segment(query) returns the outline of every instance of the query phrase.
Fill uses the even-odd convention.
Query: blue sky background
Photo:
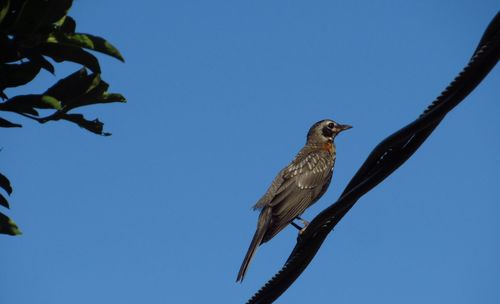
[[[6,116],[25,125],[22,129],[1,129],[1,171],[9,177],[14,187],[9,214],[25,233],[20,237],[1,236],[0,303],[76,304],[85,303],[242,303],[279,269],[295,244],[296,230],[290,227],[259,249],[243,284],[235,284],[236,274],[252,236],[258,214],[249,209],[265,191],[277,172],[296,155],[311,124],[326,117],[355,127],[336,139],[338,152],[333,184],[323,198],[304,215],[309,219],[334,201],[374,146],[386,136],[416,118],[464,66],[489,21],[499,9],[498,1],[255,1],[175,1],[104,1],[76,1],[70,13],[77,21],[77,30],[106,37],[122,51],[126,64],[100,55],[104,79],[112,84],[110,91],[124,93],[129,103],[97,106],[83,111],[89,118],[99,117],[113,137],[101,137],[64,122],[41,125],[13,116]],[[500,88],[500,71],[498,66],[466,101],[450,114],[424,145],[402,168],[360,200],[331,234],[308,269],[277,302],[288,303],[500,303],[500,201],[498,197],[500,162]],[[57,78],[45,73],[29,87],[7,91],[8,96],[41,91],[79,67],[75,65],[57,66]]]

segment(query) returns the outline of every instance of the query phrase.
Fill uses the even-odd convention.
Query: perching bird
[[[339,133],[352,127],[348,125],[342,125],[328,119],[315,123],[310,129],[307,135],[307,142],[290,164],[280,171],[263,197],[252,208],[261,210],[257,225],[257,228],[238,274],[236,282],[242,281],[244,277],[250,262],[255,253],[258,246],[270,240],[290,223],[296,227],[301,228],[292,221],[296,218],[303,221],[305,227],[308,223],[300,218],[301,214],[324,194],[331,181],[336,155],[336,148],[333,141]]]

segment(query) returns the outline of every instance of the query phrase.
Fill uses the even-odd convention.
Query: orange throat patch
[[[324,143],[322,147],[322,149],[330,153],[331,155],[333,152],[333,142],[331,141],[327,141],[329,142]]]

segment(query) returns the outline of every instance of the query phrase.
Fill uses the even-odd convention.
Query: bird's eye
[[[336,126],[335,125],[334,123],[330,123],[326,126],[328,126],[328,128],[332,129]]]

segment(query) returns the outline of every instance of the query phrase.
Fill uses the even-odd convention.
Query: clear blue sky
[[[77,21],[77,31],[101,35],[116,45],[127,59],[125,64],[100,55],[104,79],[111,83],[111,91],[124,93],[129,103],[93,107],[83,111],[90,118],[99,117],[113,137],[100,137],[65,122],[37,125],[21,118],[23,129],[1,129],[1,171],[9,177],[14,187],[9,215],[18,222],[24,234],[19,237],[0,236],[0,303],[30,304],[145,303],[242,303],[279,269],[295,244],[296,230],[290,227],[259,249],[243,284],[233,282],[253,233],[258,214],[249,209],[265,191],[277,172],[293,158],[304,142],[310,124],[327,117],[355,127],[336,139],[338,152],[333,183],[326,195],[303,216],[310,219],[334,201],[375,144],[387,135],[416,118],[464,66],[491,18],[499,9],[498,1],[257,1],[120,1],[76,1],[70,13]],[[500,202],[498,195],[500,164],[500,85],[500,71],[498,66],[467,100],[451,113],[411,160],[378,187],[361,199],[333,232],[307,270],[280,299],[280,303],[500,303]],[[6,91],[10,95],[42,91],[59,79],[45,74],[27,89]],[[57,77],[63,77],[78,67],[70,64],[58,68]]]

